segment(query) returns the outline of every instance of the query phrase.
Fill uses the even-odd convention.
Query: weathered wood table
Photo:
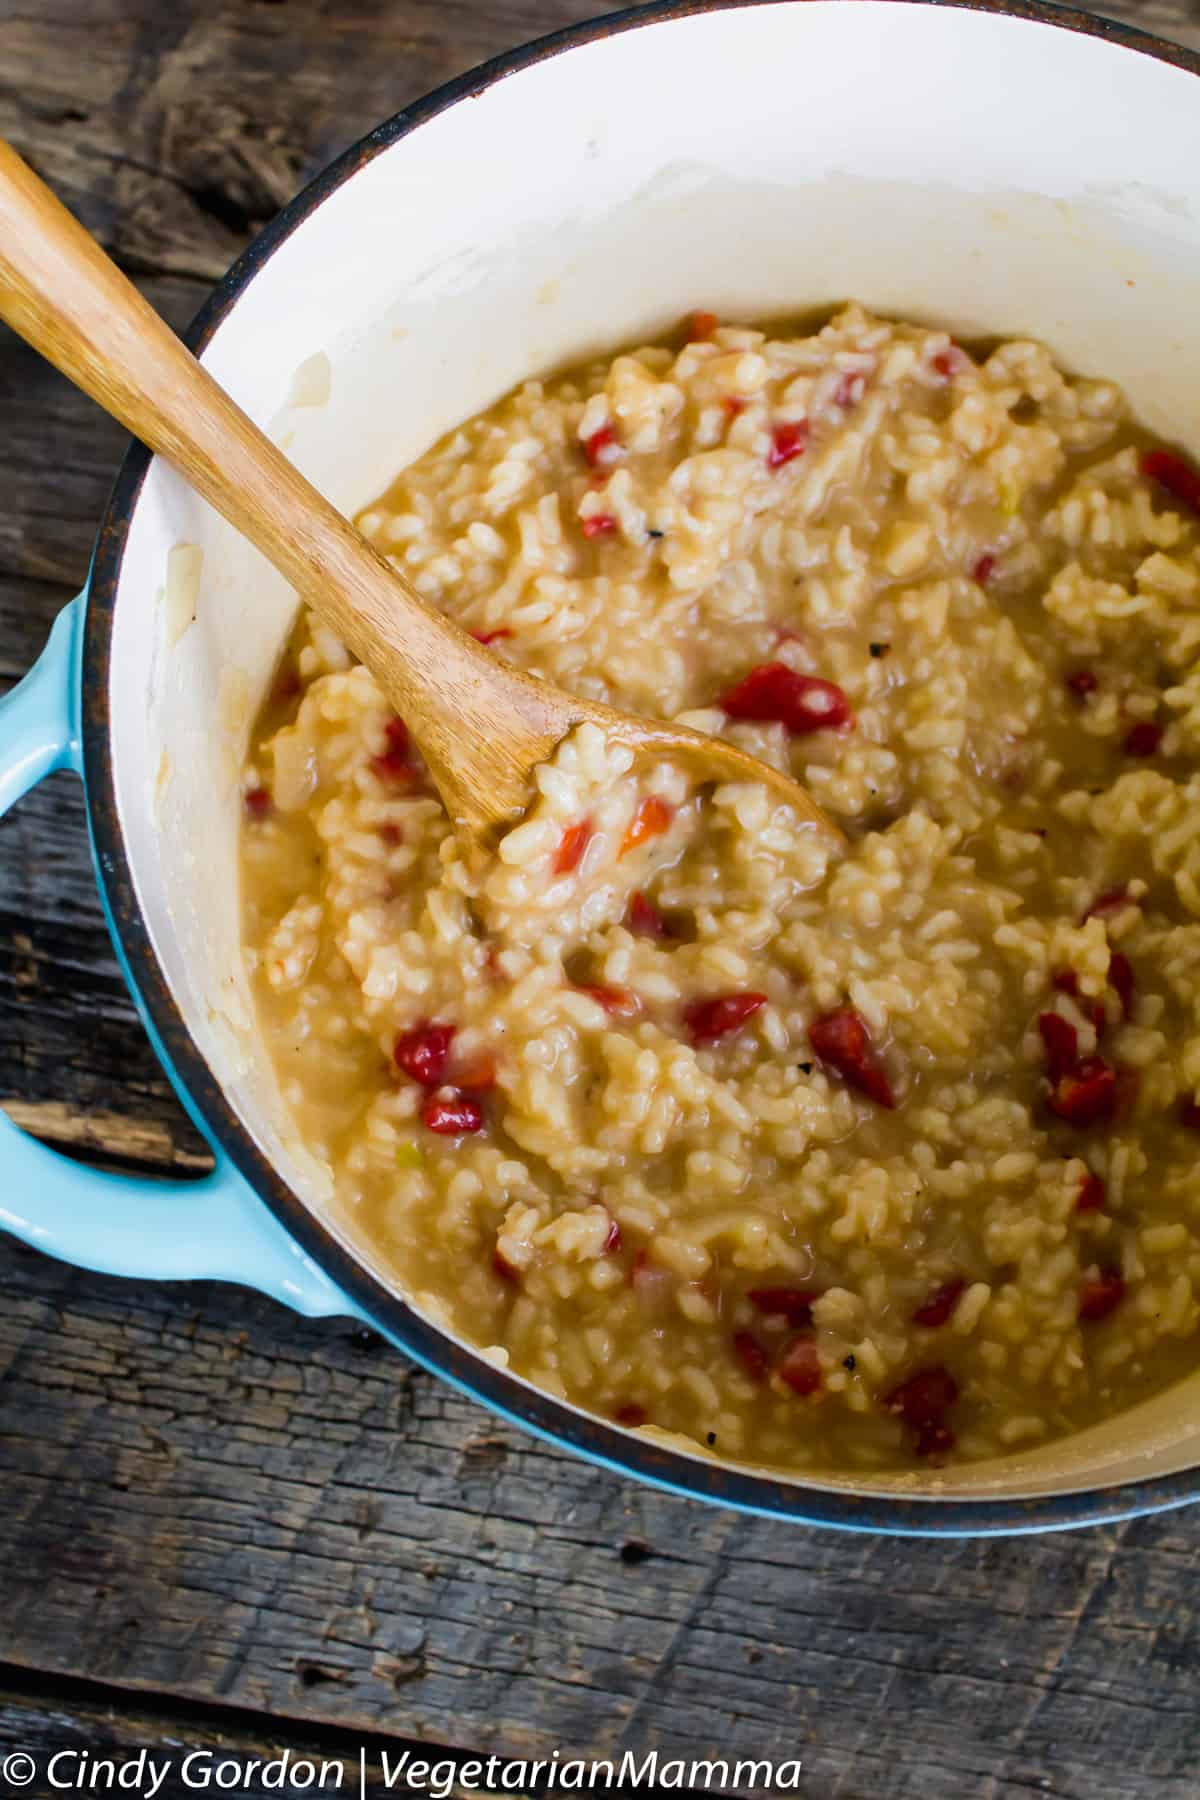
[[[347,1323],[305,1323],[266,1301],[219,1285],[137,1287],[64,1268],[0,1239],[0,1752],[51,1743],[296,1745],[338,1757],[407,1741],[512,1754],[643,1752],[803,1759],[806,1794],[960,1799],[1031,1792],[1088,1800],[1200,1794],[1200,1510],[1043,1540],[939,1544],[823,1534],[734,1517],[658,1496],[584,1467],[497,1423]],[[171,320],[181,326],[252,231],[337,149],[432,85],[487,55],[591,13],[591,0],[0,0],[0,127],[66,197]],[[63,775],[21,805],[0,836],[0,1098],[19,1122],[72,1153],[129,1169],[195,1171],[207,1157],[154,1063],[118,974],[93,891],[78,789]],[[19,677],[85,572],[94,525],[122,447],[119,431],[7,335],[0,344],[0,684]],[[1124,16],[1200,46],[1197,0],[1146,0]]]

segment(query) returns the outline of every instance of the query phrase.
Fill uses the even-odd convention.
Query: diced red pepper
[[[511,638],[515,635],[510,628],[502,627],[487,632],[479,631],[472,631],[471,636],[475,638],[477,642],[486,647],[498,640]]]
[[[1097,1276],[1086,1281],[1080,1290],[1078,1308],[1078,1316],[1081,1322],[1094,1322],[1104,1319],[1113,1311],[1123,1298],[1126,1284],[1121,1274],[1115,1268],[1102,1269]]]
[[[636,936],[660,939],[668,935],[667,921],[651,900],[644,893],[636,892],[630,898],[626,919],[627,928]]]
[[[393,784],[406,784],[414,780],[416,773],[411,760],[411,741],[407,726],[398,716],[393,716],[385,727],[385,748],[383,752],[370,758],[370,767],[380,779]]]
[[[581,528],[585,538],[592,539],[611,534],[617,530],[617,520],[612,515],[602,514],[594,514],[581,519]]]
[[[688,342],[695,342],[708,340],[719,325],[718,315],[710,311],[699,309],[691,313],[688,322]]]
[[[604,1245],[604,1252],[609,1253],[619,1253],[622,1247],[622,1237],[619,1222],[612,1217]]]
[[[436,1088],[443,1084],[456,1027],[449,1024],[424,1021],[396,1038],[393,1048],[393,1058],[398,1068],[423,1087]]]
[[[631,1402],[623,1405],[617,1410],[614,1416],[617,1423],[631,1429],[643,1426],[648,1422],[649,1416],[645,1408],[637,1403]]]
[[[684,1010],[684,1021],[692,1041],[696,1046],[714,1042],[739,1031],[767,1002],[767,997],[762,993],[742,992],[715,996],[690,1003]]]
[[[768,469],[775,470],[804,454],[808,444],[809,428],[807,420],[780,423],[773,428],[770,446],[767,456]]]
[[[799,673],[780,661],[759,665],[724,695],[719,704],[729,717],[740,720],[782,723],[790,735],[805,735],[822,730],[851,729],[857,723],[844,690],[830,682]]]
[[[553,870],[556,875],[571,874],[577,868],[594,833],[590,819],[586,819],[564,829],[554,859]]]
[[[1123,749],[1126,754],[1139,757],[1149,757],[1158,753],[1164,733],[1164,727],[1155,721],[1139,721],[1130,728],[1123,741]]]
[[[642,1004],[638,996],[629,989],[598,984],[577,984],[577,991],[588,996],[598,1003],[608,1015],[629,1018],[637,1016],[642,1011]]]
[[[1141,471],[1144,476],[1158,484],[1194,514],[1200,515],[1200,472],[1187,460],[1173,452],[1160,448],[1144,452],[1141,459]]]
[[[903,1419],[904,1423],[914,1430],[942,1425],[945,1413],[957,1402],[959,1394],[957,1382],[945,1368],[939,1365],[918,1370],[884,1398],[884,1405],[889,1412]]]
[[[1128,957],[1120,951],[1110,953],[1108,976],[1109,984],[1117,994],[1124,1018],[1129,1018],[1131,1014],[1136,986],[1133,969]]]
[[[1079,669],[1067,675],[1064,679],[1064,684],[1076,699],[1083,702],[1098,690],[1099,684],[1097,676],[1089,669]]]
[[[521,1271],[514,1266],[497,1246],[493,1248],[491,1260],[494,1272],[504,1281],[511,1284],[518,1284],[521,1280]]]
[[[822,1290],[784,1287],[770,1287],[750,1290],[746,1297],[754,1307],[767,1316],[781,1317],[795,1330],[812,1325],[812,1306],[821,1296]]]
[[[985,553],[979,557],[972,570],[972,579],[982,587],[986,587],[994,572],[996,565],[996,557],[990,553]]]
[[[929,1298],[913,1313],[913,1323],[928,1328],[938,1328],[946,1324],[952,1316],[966,1287],[965,1278],[956,1277],[949,1280],[932,1293]]]
[[[721,401],[722,407],[731,421],[737,418],[745,410],[748,403],[745,399],[737,396],[724,396]]]
[[[427,1128],[438,1135],[453,1136],[474,1134],[484,1129],[485,1119],[482,1107],[475,1099],[455,1091],[448,1096],[429,1095],[422,1106],[421,1118]]]
[[[1059,1077],[1046,1103],[1053,1114],[1074,1127],[1083,1128],[1102,1122],[1110,1121],[1117,1115],[1120,1093],[1116,1071],[1100,1057],[1094,1056],[1081,1061],[1073,1070]]]
[[[738,1331],[733,1338],[733,1347],[746,1372],[754,1382],[759,1383],[766,1381],[769,1371],[769,1360],[764,1350],[752,1333],[745,1331]]]
[[[1082,915],[1079,922],[1083,924],[1093,917],[1106,917],[1119,912],[1128,904],[1135,904],[1124,887],[1104,891],[1092,902]]]
[[[243,795],[243,807],[246,815],[250,820],[258,822],[269,816],[273,810],[273,799],[270,791],[265,786],[257,786],[246,791]]]
[[[623,839],[619,853],[622,857],[642,843],[666,832],[674,816],[674,809],[658,796],[650,795],[641,801]]]
[[[619,458],[621,452],[614,428],[610,425],[605,425],[582,441],[583,453],[590,467],[597,469],[609,467]]]
[[[1085,1213],[1104,1210],[1106,1202],[1106,1191],[1103,1179],[1094,1172],[1089,1172],[1085,1177],[1080,1188],[1074,1209],[1076,1213]]]
[[[1078,1034],[1075,1027],[1059,1013],[1051,1011],[1039,1015],[1037,1022],[1044,1048],[1048,1075],[1052,1082],[1057,1082],[1074,1068],[1078,1061]]]
[[[794,1340],[776,1365],[775,1372],[798,1396],[807,1397],[819,1391],[823,1383],[823,1372],[815,1341],[812,1337],[802,1336]]]
[[[889,1078],[872,1044],[866,1024],[861,1015],[852,1007],[842,1007],[816,1019],[809,1025],[809,1041],[822,1063],[838,1072],[849,1086],[864,1094],[885,1108],[895,1109],[896,1099]]]
[[[936,353],[931,359],[931,365],[938,374],[948,381],[970,366],[970,359],[959,346],[952,344],[945,349]]]

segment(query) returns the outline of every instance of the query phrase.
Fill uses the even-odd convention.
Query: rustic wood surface
[[[932,1544],[794,1530],[673,1501],[590,1470],[500,1425],[346,1323],[303,1323],[261,1298],[213,1285],[137,1287],[72,1271],[0,1239],[0,1751],[59,1742],[304,1744],[347,1757],[362,1737],[512,1753],[645,1751],[803,1758],[807,1795],[971,1800],[1031,1792],[1087,1800],[1200,1794],[1196,1685],[1200,1662],[1200,1510],[1041,1540]],[[174,324],[183,324],[236,251],[307,175],[378,119],[479,58],[591,13],[587,0],[0,0],[0,128],[84,218]],[[146,1047],[117,971],[91,884],[79,791],[58,776],[20,806],[0,836],[0,1097],[19,1121],[70,1152],[126,1169],[196,1171],[207,1159]],[[119,432],[11,338],[0,340],[0,686],[18,678],[86,569],[91,536],[122,445]],[[1196,0],[1145,0],[1120,16],[1200,46]]]

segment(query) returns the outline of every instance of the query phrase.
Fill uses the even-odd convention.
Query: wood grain
[[[22,1252],[11,1256],[0,1328],[0,1458],[6,1502],[0,1518],[7,1662],[22,1668],[66,1666],[112,1685],[222,1701],[265,1714],[529,1755],[557,1745],[596,1752],[655,1745],[675,1754],[802,1755],[814,1794],[964,1795],[1195,1796],[1195,1682],[1200,1656],[1200,1575],[1192,1514],[1025,1542],[935,1544],[792,1530],[682,1503],[593,1472],[492,1421],[357,1331],[296,1321],[268,1302],[210,1287],[134,1289],[92,1279]]]
[[[0,1746],[185,1740],[346,1746],[339,1733],[501,1750],[647,1748],[803,1757],[808,1795],[849,1800],[999,1800],[1042,1793],[1066,1800],[1195,1800],[1199,1749],[1195,1696],[1200,1658],[1200,1512],[1023,1542],[932,1544],[791,1530],[681,1503],[592,1471],[509,1430],[345,1324],[302,1322],[260,1298],[218,1285],[139,1287],[77,1273],[0,1239]],[[298,180],[376,120],[479,57],[590,13],[596,0],[47,0],[0,5],[0,127],[62,191],[176,327],[194,312],[211,280]],[[0,1095],[60,1144],[137,1169],[197,1169],[206,1155],[156,1069],[118,975],[91,885],[80,797],[72,780],[58,776],[20,806],[0,830]],[[121,434],[17,342],[0,337],[0,684],[19,675],[85,571],[92,531],[120,451]],[[1157,1],[1119,14],[1200,47],[1200,9]]]

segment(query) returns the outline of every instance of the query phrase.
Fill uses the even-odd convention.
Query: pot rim
[[[818,1487],[696,1457],[633,1434],[551,1396],[431,1325],[355,1258],[303,1203],[257,1146],[186,1027],[142,918],[118,809],[111,748],[109,703],[113,615],[129,528],[152,458],[136,441],[126,453],[99,527],[87,596],[81,668],[81,714],[85,789],[98,881],[133,993],[151,1022],[169,1072],[219,1154],[228,1158],[301,1248],[396,1346],[511,1422],[626,1477],[633,1476],[682,1496],[799,1523],[918,1536],[1004,1535],[1103,1523],[1177,1507],[1200,1496],[1200,1466],[1165,1476],[1025,1499],[973,1500],[925,1494],[860,1494],[843,1487]],[[374,157],[457,104],[566,51],[651,24],[769,4],[805,4],[807,0],[651,0],[644,4],[558,30],[476,66],[379,124],[327,166],[271,221],[231,265],[182,336],[194,353],[201,354],[241,293],[292,233]],[[1200,76],[1200,54],[1131,26],[1043,0],[901,0],[905,4],[983,12],[1079,33]]]

